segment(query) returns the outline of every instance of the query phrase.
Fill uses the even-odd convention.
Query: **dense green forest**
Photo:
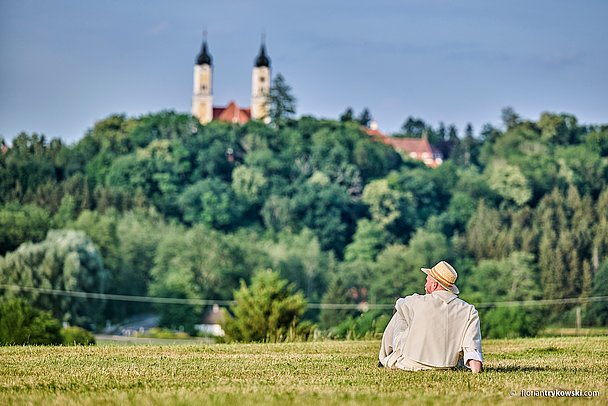
[[[248,285],[256,271],[271,268],[297,288],[309,303],[392,303],[398,296],[424,291],[424,279],[419,269],[445,258],[458,269],[461,296],[473,303],[608,296],[608,126],[580,125],[572,115],[545,113],[535,122],[521,119],[512,109],[504,109],[501,129],[487,125],[476,135],[470,125],[461,135],[454,126],[433,128],[420,119],[408,118],[398,136],[425,137],[447,158],[436,170],[403,156],[364,133],[361,122],[370,119],[365,110],[358,121],[349,110],[337,121],[309,117],[276,119],[270,126],[254,120],[242,126],[218,122],[202,125],[192,116],[167,111],[135,118],[115,114],[97,123],[73,146],[36,134],[18,134],[0,155],[0,284],[129,295],[231,300],[241,281]],[[90,328],[150,310],[151,305],[60,296],[3,288],[0,295],[25,297],[38,308],[50,310],[61,320]],[[482,308],[483,335],[499,336],[532,334],[555,318],[571,315],[573,305]],[[324,328],[370,328],[376,319],[390,315],[390,310],[360,312],[356,310],[310,309],[302,316]],[[191,326],[201,320],[204,307],[163,305],[154,309],[166,327]],[[608,324],[608,302],[585,304],[582,315],[588,325]]]

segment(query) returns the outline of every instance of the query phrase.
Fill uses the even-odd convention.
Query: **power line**
[[[216,304],[225,306],[236,303],[234,301],[224,300],[212,300],[198,299],[176,298],[162,297],[140,296],[130,295],[110,294],[90,292],[61,290],[57,289],[29,287],[5,284],[0,284],[0,288],[41,293],[57,296],[63,296],[105,300],[151,303],[166,304],[195,305],[200,305],[204,306]]]
[[[194,299],[129,295],[112,294],[78,291],[72,291],[56,289],[31,287],[9,284],[0,284],[0,288],[8,290],[14,290],[32,292],[57,296],[62,296],[104,300],[147,303],[209,306],[215,304],[225,306],[234,305],[236,301],[230,300]],[[483,302],[474,305],[478,308],[507,307],[515,307],[519,306],[526,307],[563,304],[581,304],[593,302],[603,302],[608,301],[608,296],[595,296],[593,297],[550,299],[527,300],[521,301]],[[384,303],[380,304],[372,303],[347,304],[335,303],[308,303],[308,307],[314,309],[356,309],[364,311],[370,309],[389,309],[394,307],[394,303]]]

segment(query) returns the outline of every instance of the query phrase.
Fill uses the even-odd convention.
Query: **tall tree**
[[[21,245],[19,249],[0,258],[0,283],[28,287],[104,293],[108,275],[99,252],[94,244],[83,232],[70,230],[51,230],[44,241],[36,244],[28,243]],[[57,318],[72,324],[89,327],[99,321],[100,312],[103,308],[103,303],[96,300],[65,296],[53,296],[36,291],[28,292],[20,292],[19,290],[7,289],[4,295],[10,297],[26,297],[39,308],[51,310]]]
[[[339,118],[341,122],[346,122],[353,121],[354,119],[354,112],[352,108],[350,107],[348,107],[340,116],[340,118]]]
[[[406,120],[401,128],[406,137],[422,138],[424,134],[428,131],[428,127],[424,120],[410,116]]]
[[[504,107],[501,112],[501,117],[504,125],[507,130],[511,130],[521,123],[521,117],[516,113],[512,107]]]
[[[287,120],[293,117],[296,112],[296,98],[293,96],[291,88],[287,83],[283,75],[279,73],[273,80],[269,94],[269,118],[276,126],[280,126]]]
[[[368,108],[364,108],[362,112],[358,116],[357,120],[362,126],[369,127],[372,117],[370,112]]]

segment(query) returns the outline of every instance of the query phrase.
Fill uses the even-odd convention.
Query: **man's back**
[[[403,348],[403,354],[411,360],[434,367],[451,367],[456,366],[460,353],[479,348],[481,353],[481,337],[474,337],[479,328],[473,324],[479,323],[477,312],[473,306],[458,298],[455,294],[445,291],[436,291],[430,294],[422,295],[414,295],[398,300],[396,304],[397,311],[406,321],[409,327]]]
[[[479,316],[475,308],[457,297],[459,290],[455,283],[458,276],[456,271],[447,261],[441,261],[431,268],[420,268],[426,275],[425,289],[426,295],[414,295],[398,299],[395,307],[396,311],[384,331],[378,360],[382,366],[410,370],[441,368],[450,368],[456,366],[461,355],[464,359],[464,364],[474,372],[481,372],[483,365]]]

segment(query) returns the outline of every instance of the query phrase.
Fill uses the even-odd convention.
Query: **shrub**
[[[166,328],[152,327],[147,332],[143,333],[136,333],[136,337],[154,338],[163,339],[187,339],[192,337],[188,333],[184,332],[176,332]]]
[[[390,320],[390,315],[377,311],[367,311],[356,317],[349,316],[331,331],[331,333],[335,338],[344,339],[381,338],[385,328]]]
[[[289,340],[294,341],[308,338],[316,326],[309,323],[300,323],[299,319],[305,310],[306,302],[301,292],[295,292],[295,284],[289,284],[287,280],[281,279],[277,273],[269,269],[265,271],[259,271],[253,276],[250,288],[242,280],[240,289],[234,293],[235,305],[230,307],[234,317],[227,313],[223,325],[228,340],[249,342],[250,341],[265,341],[276,342]]]
[[[94,336],[91,332],[83,328],[75,326],[72,326],[61,329],[61,334],[63,345],[69,346],[72,345],[95,345],[96,343]]]
[[[488,338],[505,338],[528,337],[537,335],[538,331],[544,326],[545,320],[542,310],[531,308],[526,309],[518,307],[499,307],[480,311],[482,336]]]
[[[26,344],[37,345],[46,345],[61,344],[62,340],[60,332],[61,328],[59,320],[53,318],[50,312],[42,311],[35,308],[29,303],[22,299],[15,298],[0,301],[0,345],[22,345]]]

